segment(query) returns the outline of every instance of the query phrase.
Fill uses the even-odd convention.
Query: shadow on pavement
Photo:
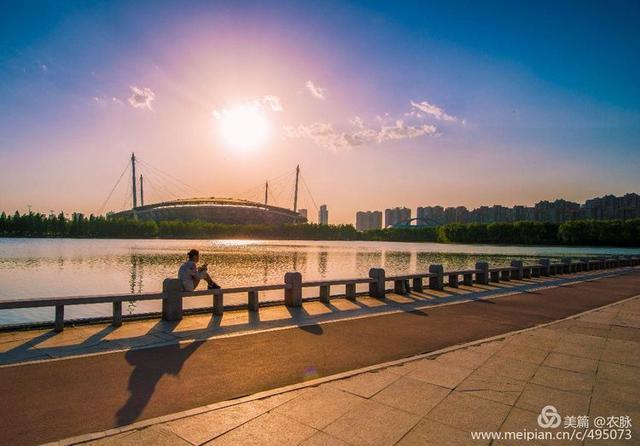
[[[135,367],[128,381],[128,387],[130,395],[127,401],[116,413],[116,425],[121,426],[135,422],[149,402],[160,379],[165,375],[178,375],[188,358],[206,342],[204,341],[195,341],[185,345],[177,344],[161,347],[161,351],[154,349],[129,350],[125,355],[126,362]]]

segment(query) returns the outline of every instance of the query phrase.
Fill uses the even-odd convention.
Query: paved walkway
[[[354,303],[338,299],[327,305],[319,303],[307,304],[283,320],[300,326],[234,336],[224,332],[218,318],[206,318],[219,334],[208,340],[182,343],[170,341],[170,345],[19,365],[0,367],[0,413],[8,414],[0,426],[0,438],[11,444],[33,444],[106,429],[234,398],[405,357],[540,324],[623,299],[640,293],[640,274],[626,270],[628,274],[589,281],[575,279],[549,280],[543,283],[502,284],[491,287],[480,294],[467,290],[452,290],[440,296],[429,295],[391,296],[388,300],[396,303],[383,314],[375,314],[379,308],[390,304],[365,297]],[[1,344],[19,343],[8,351],[18,351],[21,345],[33,346],[63,338],[70,330],[61,335],[18,333],[16,339],[5,337]],[[324,314],[335,315],[335,305],[355,305],[356,312],[371,311],[370,316],[329,322]],[[195,330],[191,324],[201,322],[203,315],[191,320],[185,319],[187,338],[199,336],[200,331],[211,337],[210,326]],[[464,297],[471,301],[457,305],[434,305],[434,301],[454,301]],[[43,348],[62,348],[61,355],[82,351],[83,345],[92,345],[81,340],[80,350],[54,346]],[[260,323],[268,324],[268,316],[276,314],[275,310],[260,311]],[[95,326],[93,338],[103,338],[107,327]],[[174,337],[173,331],[162,329],[160,334]],[[315,305],[326,309],[314,316]],[[512,292],[508,295],[496,296],[499,290]],[[257,326],[251,325],[246,330],[255,331]],[[77,328],[83,334],[87,327]],[[451,292],[466,293],[462,297]]]
[[[93,445],[137,445],[141,444],[190,445],[361,445],[490,444],[489,440],[471,440],[471,431],[491,432],[572,432],[562,423],[557,429],[542,429],[536,421],[544,406],[553,405],[561,416],[588,416],[592,423],[596,417],[631,416],[631,440],[592,442],[587,440],[584,444],[638,444],[640,437],[640,298],[633,299],[578,317],[481,344],[308,387],[200,413],[120,433],[85,443]],[[493,444],[523,444],[523,442],[494,440]],[[579,439],[565,444],[583,444]]]

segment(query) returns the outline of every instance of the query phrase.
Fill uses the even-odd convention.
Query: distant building
[[[318,220],[319,224],[324,225],[328,225],[328,211],[327,206],[323,204],[323,205],[320,206]]]
[[[609,219],[621,219],[640,218],[640,195],[633,193],[629,193],[621,197],[616,197],[612,195],[608,195],[600,198],[596,198],[586,201],[584,205],[580,208],[579,218],[586,219],[608,220]]]
[[[356,230],[360,231],[380,229],[382,228],[382,212],[378,211],[360,211],[356,213]]]
[[[442,206],[417,207],[418,225],[436,225],[454,223],[482,223],[532,221],[556,223],[584,219],[604,220],[640,218],[640,195],[633,193],[628,193],[620,197],[609,195],[588,200],[582,205],[577,203],[561,199],[553,201],[540,201],[532,207],[517,205],[511,208],[500,205],[482,206],[469,211],[463,206],[443,208]],[[386,210],[385,217],[387,227],[394,219],[394,209]]]
[[[299,215],[303,217],[304,217],[304,219],[308,220],[308,210],[306,209],[299,209],[298,212]]]
[[[396,208],[385,209],[385,227],[394,226],[401,222],[406,221],[411,219],[411,209],[404,207],[394,207]]]
[[[428,206],[426,207],[418,207],[416,216],[419,220],[417,221],[417,225],[440,225],[445,223],[444,214],[444,208],[441,206]]]

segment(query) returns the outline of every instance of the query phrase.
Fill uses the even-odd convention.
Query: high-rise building
[[[308,210],[306,209],[299,209],[298,212],[298,214],[306,220],[308,220]]]
[[[361,231],[378,229],[382,229],[382,212],[378,211],[360,211],[356,213],[356,230]]]
[[[404,207],[394,207],[396,208],[385,209],[385,227],[394,226],[401,222],[406,221],[411,219],[411,209]]]
[[[319,224],[324,225],[328,225],[328,211],[327,206],[323,204],[323,205],[320,206],[319,211],[319,215],[318,220]]]
[[[582,204],[560,199],[553,201],[541,201],[532,206],[517,205],[511,208],[499,205],[487,206],[481,206],[470,211],[461,206],[444,208],[440,206],[417,207],[418,225],[436,225],[454,223],[481,223],[531,221],[559,223],[581,219],[594,219],[598,220],[617,219],[627,219],[640,217],[640,195],[632,192],[620,197],[609,195],[588,200]],[[392,219],[393,210],[387,210],[385,216]]]
[[[417,225],[440,225],[445,223],[444,218],[444,208],[441,206],[429,206],[425,207],[417,207],[417,219],[418,217]]]

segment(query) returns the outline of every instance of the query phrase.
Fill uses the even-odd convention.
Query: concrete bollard
[[[284,281],[286,286],[285,291],[285,305],[291,307],[300,307],[302,304],[302,277],[300,272],[287,272],[284,277]]]
[[[162,300],[162,319],[166,321],[178,321],[182,319],[183,311],[182,284],[179,279],[166,278],[163,282],[163,292],[164,296]]]
[[[475,266],[476,271],[475,275],[477,284],[487,285],[489,282],[489,266],[487,262],[477,262]]]
[[[429,266],[429,273],[435,275],[430,277],[429,278],[429,288],[435,290],[442,290],[444,286],[444,270],[442,264],[433,264]]]
[[[516,280],[522,280],[524,276],[523,267],[523,261],[521,260],[515,260],[511,261],[511,266],[518,269],[511,271],[512,275],[512,278]]]
[[[540,258],[539,263],[542,267],[540,271],[540,274],[544,276],[548,276],[551,274],[550,261],[549,259],[541,259]]]
[[[385,270],[381,268],[371,268],[369,271],[369,277],[374,280],[369,283],[369,295],[372,297],[381,298],[385,298],[386,283],[385,280]]]

